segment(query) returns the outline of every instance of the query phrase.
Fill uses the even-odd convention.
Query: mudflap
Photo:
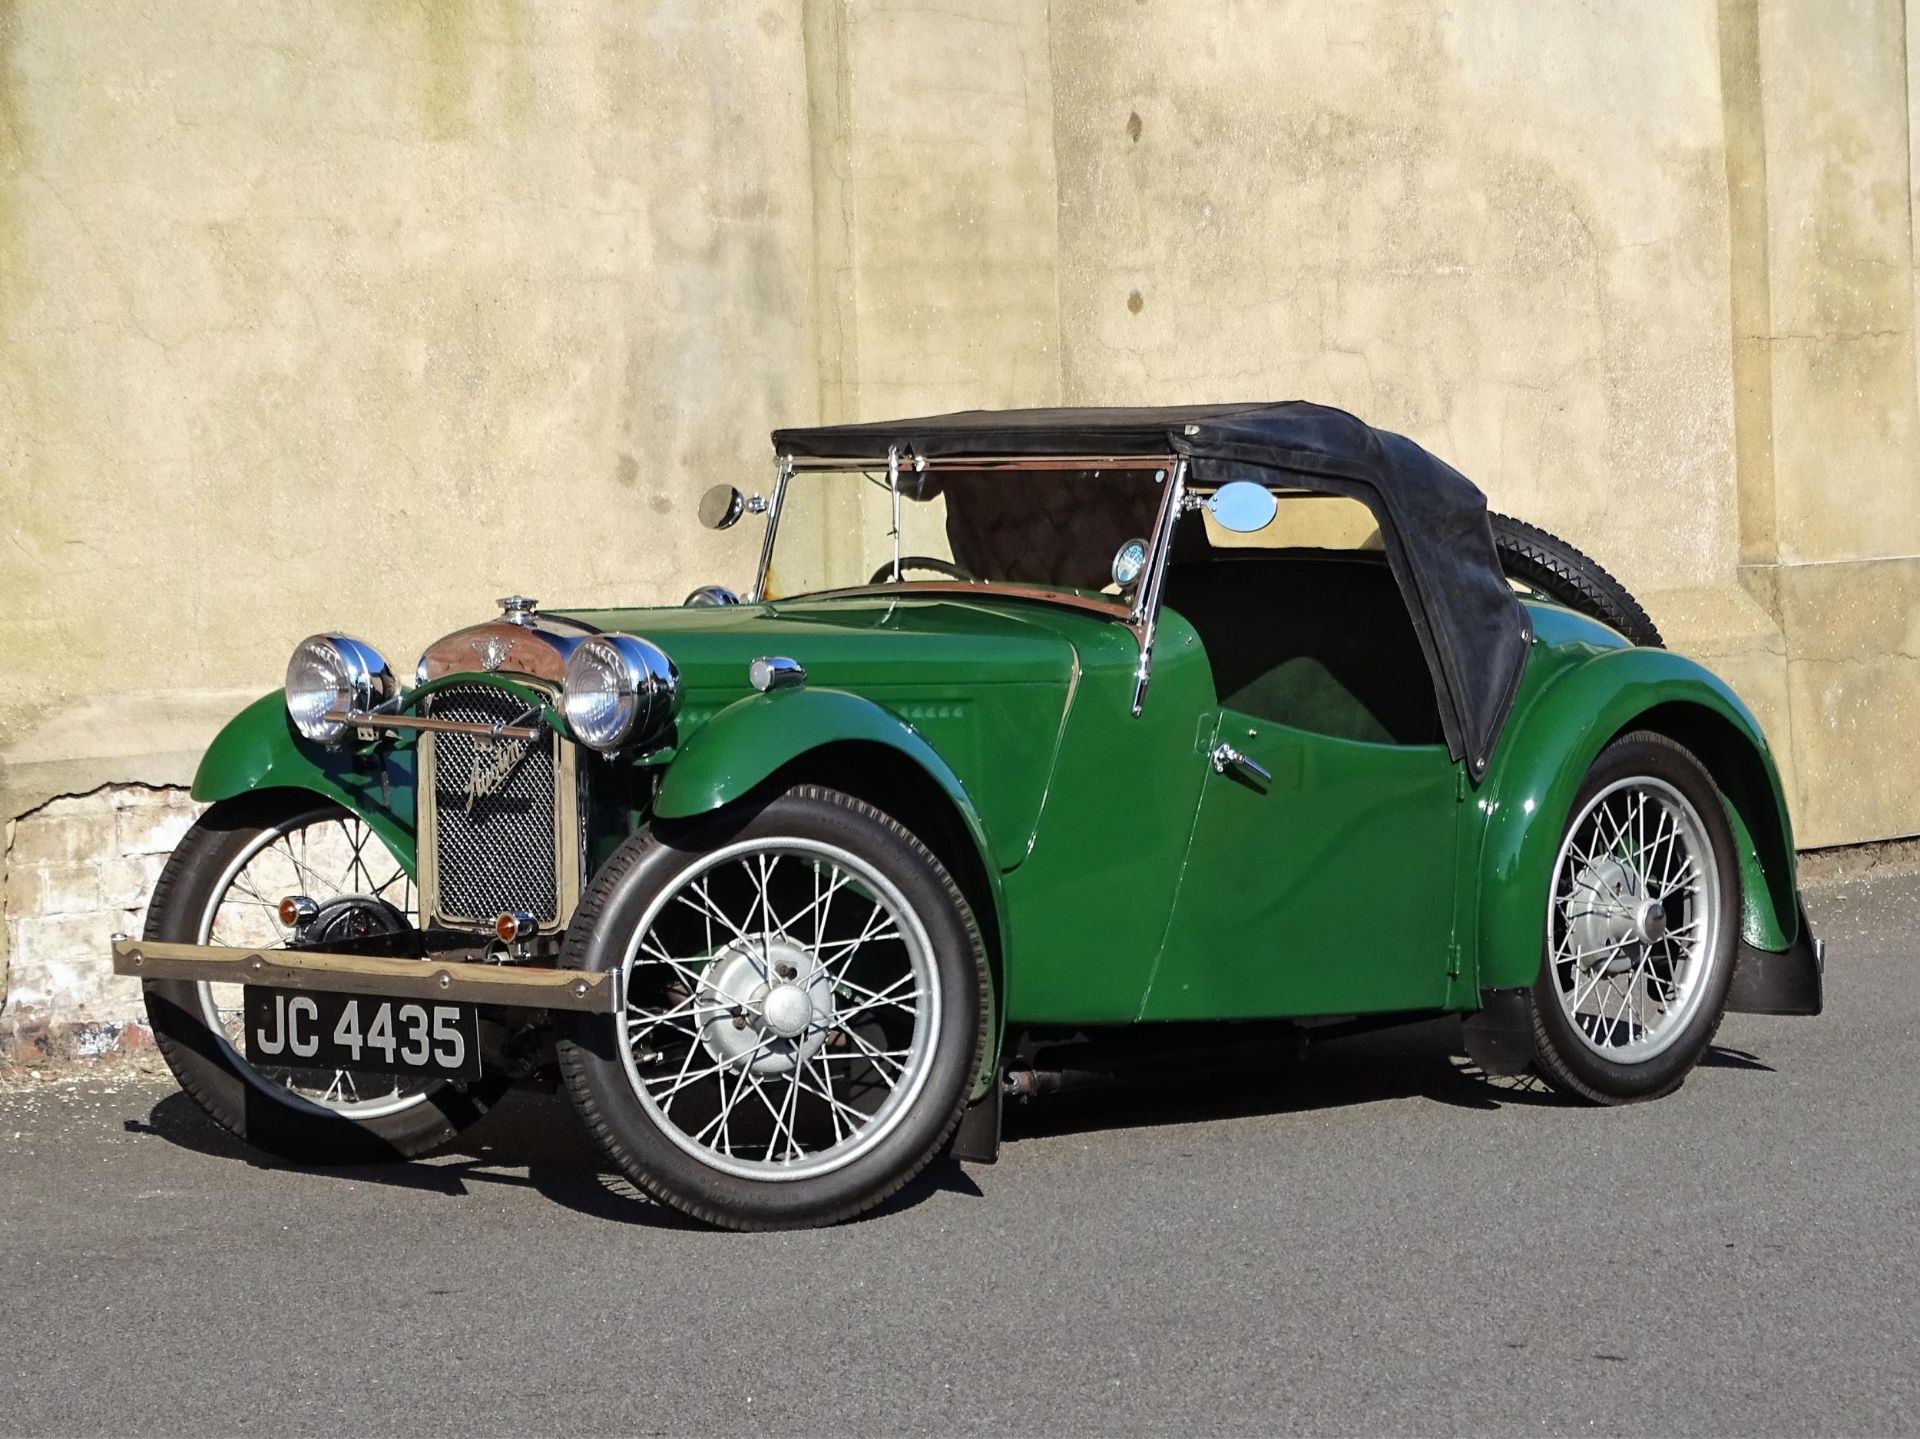
[[[997,1161],[1000,1144],[1002,1107],[1002,1088],[996,1081],[985,1096],[970,1104],[964,1113],[950,1143],[950,1152],[953,1158],[968,1163],[992,1164]]]
[[[1802,905],[1797,940],[1785,951],[1758,950],[1743,943],[1738,948],[1735,971],[1725,1007],[1731,1012],[1814,1017],[1822,1012],[1824,1001],[1824,943],[1815,936]]]
[[[1512,1076],[1529,1072],[1535,1058],[1530,988],[1483,989],[1481,1010],[1462,1016],[1462,1028],[1468,1058],[1487,1075]]]

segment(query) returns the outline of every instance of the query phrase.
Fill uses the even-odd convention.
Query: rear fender
[[[349,742],[337,747],[313,743],[298,736],[289,723],[283,691],[274,691],[247,707],[221,730],[200,762],[190,791],[196,800],[211,803],[269,789],[303,790],[336,801],[364,820],[411,875],[416,871],[414,750],[411,740],[364,749]]]
[[[1757,721],[1727,685],[1698,664],[1669,652],[1637,648],[1604,651],[1552,680],[1509,724],[1494,771],[1476,798],[1485,820],[1479,872],[1478,985],[1483,990],[1531,985],[1537,977],[1551,870],[1576,793],[1590,766],[1612,738],[1632,729],[1654,730],[1684,745],[1709,769],[1723,794],[1734,835],[1741,880],[1742,940],[1756,950],[1785,951],[1799,932],[1799,909],[1790,824],[1775,765]]]

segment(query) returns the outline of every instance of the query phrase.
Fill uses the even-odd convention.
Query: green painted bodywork
[[[411,740],[370,749],[352,746],[329,747],[310,743],[297,735],[288,719],[284,691],[275,690],[251,704],[225,726],[199,764],[190,792],[197,801],[212,803],[270,789],[302,789],[334,800],[361,815],[412,876],[416,873],[415,816],[415,749]]]
[[[993,923],[998,1009],[1006,1024],[1094,1024],[1476,1008],[1484,988],[1530,984],[1538,971],[1549,874],[1571,803],[1586,770],[1612,737],[1635,727],[1655,727],[1693,748],[1720,781],[1741,851],[1744,938],[1761,949],[1784,950],[1798,928],[1791,833],[1773,762],[1753,716],[1719,679],[1669,651],[1634,649],[1608,628],[1549,604],[1528,602],[1536,636],[1517,698],[1483,781],[1475,786],[1441,746],[1397,745],[1311,733],[1221,709],[1198,636],[1178,613],[1163,613],[1144,712],[1130,713],[1139,643],[1123,622],[1081,608],[999,596],[861,595],[759,605],[570,612],[600,629],[645,635],[671,655],[683,679],[679,722],[659,748],[610,763],[653,776],[589,847],[598,860],[649,815],[685,820],[737,802],[775,775],[804,780],[811,758],[860,745],[913,765],[950,808],[982,876]],[[357,809],[412,864],[413,756],[410,744],[324,749],[293,736],[276,693],[251,707],[215,742],[194,785],[203,800],[281,785],[311,789]],[[805,686],[759,695],[747,685],[748,662],[768,653],[794,657],[807,669]],[[1266,787],[1214,770],[1208,756],[1226,740],[1273,772]]]
[[[1686,743],[1714,774],[1729,805],[1740,853],[1744,939],[1759,949],[1784,950],[1798,934],[1798,907],[1791,828],[1774,761],[1756,719],[1729,687],[1699,665],[1669,651],[1627,647],[1609,628],[1556,607],[1534,604],[1535,650],[1489,773],[1472,800],[1479,815],[1476,920],[1471,937],[1479,955],[1480,982],[1489,988],[1530,983],[1537,969],[1548,879],[1571,803],[1587,768],[1611,739],[1627,729],[1654,728]]]

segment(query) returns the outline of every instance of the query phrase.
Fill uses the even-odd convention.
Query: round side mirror
[[[1222,528],[1235,533],[1255,533],[1265,528],[1276,517],[1278,501],[1264,485],[1250,481],[1235,481],[1221,487],[1205,500],[1205,508]]]
[[[1146,566],[1147,556],[1147,542],[1143,539],[1135,538],[1127,541],[1118,548],[1113,558],[1111,572],[1113,582],[1123,590],[1132,586],[1138,579]]]
[[[683,602],[683,606],[690,607],[737,605],[741,603],[739,595],[731,589],[718,585],[703,585],[690,592]]]
[[[723,530],[735,525],[746,511],[747,501],[738,489],[730,485],[717,485],[708,489],[701,498],[698,509],[698,518],[701,525],[711,530]]]

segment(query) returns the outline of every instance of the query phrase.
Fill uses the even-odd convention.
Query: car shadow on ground
[[[1535,1081],[1488,1078],[1463,1059],[1458,1020],[1445,1019],[1337,1039],[1310,1048],[1304,1058],[1166,1075],[1143,1074],[1124,1083],[1007,1106],[1002,1128],[1006,1144],[1104,1130],[1162,1128],[1416,1098],[1456,1107],[1559,1106],[1567,1102]],[[154,1105],[146,1120],[127,1120],[124,1128],[205,1155],[271,1170],[326,1176],[452,1196],[467,1195],[496,1185],[532,1189],[550,1201],[591,1217],[663,1228],[705,1228],[650,1199],[611,1169],[565,1099],[557,1093],[523,1088],[511,1092],[449,1150],[425,1160],[321,1167],[292,1165],[256,1150],[215,1125],[185,1093],[171,1092]],[[868,1216],[880,1219],[941,1192],[979,1198],[982,1192],[961,1163],[944,1156]],[[1744,1051],[1714,1045],[1702,1066],[1772,1073],[1771,1067]]]
[[[1098,1130],[1171,1126],[1338,1108],[1416,1097],[1455,1107],[1493,1109],[1508,1105],[1556,1105],[1562,1101],[1536,1081],[1498,1079],[1483,1075],[1464,1058],[1459,1022],[1449,1017],[1309,1044],[1303,1057],[1217,1067],[1164,1079],[1146,1071],[1124,1082],[1007,1106],[1002,1135],[1012,1141]]]
[[[241,1162],[258,1169],[335,1178],[455,1197],[497,1186],[531,1189],[551,1201],[590,1217],[665,1229],[705,1230],[709,1227],[652,1200],[609,1166],[563,1096],[538,1090],[515,1090],[445,1152],[422,1160],[318,1166],[292,1164],[247,1145],[213,1122],[186,1093],[170,1093],[156,1103],[145,1120],[125,1120],[126,1132],[154,1137],[204,1156]],[[868,1217],[876,1218],[943,1191],[978,1198],[982,1192],[956,1160],[943,1156]]]

